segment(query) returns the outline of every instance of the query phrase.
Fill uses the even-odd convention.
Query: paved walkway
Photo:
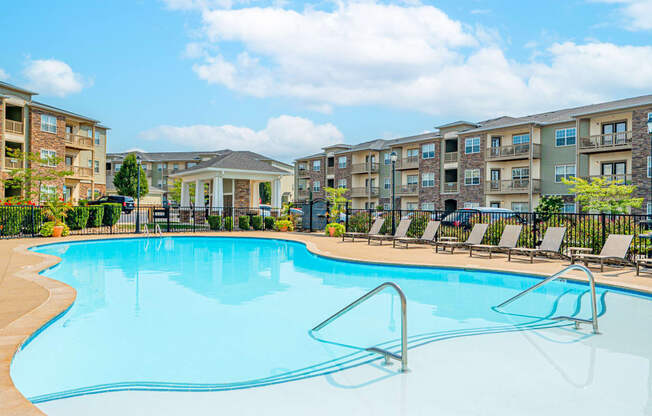
[[[94,236],[41,239],[0,240],[0,415],[30,415],[43,413],[24,398],[14,387],[10,377],[10,365],[14,353],[29,336],[72,304],[75,298],[75,290],[64,284],[38,275],[40,271],[57,263],[59,258],[27,251],[30,246],[46,243],[90,239],[135,237],[134,236]],[[369,246],[364,241],[352,243],[316,234],[261,232],[235,232],[231,233],[212,233],[190,234],[196,236],[216,236],[280,238],[305,242],[309,250],[317,254],[344,259],[394,264],[404,264],[508,271],[542,275],[549,275],[561,270],[568,265],[568,261],[538,259],[531,265],[527,259],[507,263],[505,256],[498,254],[491,260],[482,255],[470,259],[467,252],[461,251],[454,254],[434,254],[431,248],[414,246],[409,249],[393,249],[391,245]],[[636,278],[633,268],[607,267],[604,273],[595,272],[596,280],[600,283],[652,293],[652,274],[645,273]],[[581,280],[585,278],[582,274],[574,272],[568,275]]]

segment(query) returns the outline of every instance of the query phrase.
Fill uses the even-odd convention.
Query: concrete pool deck
[[[139,237],[135,235],[116,235],[112,236],[77,236],[64,238],[0,240],[0,415],[20,415],[43,414],[39,409],[26,400],[14,386],[10,376],[10,365],[15,352],[26,339],[46,323],[67,309],[75,299],[74,288],[37,274],[42,270],[57,263],[57,258],[28,251],[29,247],[41,244],[95,239]],[[365,241],[342,243],[340,239],[327,238],[320,234],[278,233],[272,232],[235,232],[231,233],[169,234],[175,236],[187,235],[196,237],[213,236],[278,238],[302,242],[314,253],[335,258],[379,263],[435,266],[504,271],[542,275],[549,275],[561,270],[569,264],[565,259],[561,261],[540,259],[531,264],[524,258],[508,263],[504,255],[496,255],[491,260],[482,255],[470,258],[465,250],[454,254],[435,254],[430,247],[415,246],[408,249],[394,249],[390,245],[368,246]],[[652,274],[644,272],[637,278],[632,267],[606,267],[604,274],[592,269],[599,283],[645,292],[652,293]],[[568,277],[584,280],[582,273],[571,272]],[[231,395],[246,399],[247,389]],[[256,394],[260,395],[267,388],[260,388]],[[318,383],[315,381],[301,381],[300,383]]]

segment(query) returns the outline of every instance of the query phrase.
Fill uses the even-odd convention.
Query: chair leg
[[[532,251],[530,254],[530,263],[533,264],[533,260],[534,254]]]
[[[492,248],[489,248],[489,257],[491,260],[492,256]]]
[[[472,257],[472,254],[473,250],[472,245],[469,249],[469,257]]]
[[[640,274],[640,263],[638,260],[636,263],[636,276],[639,276]]]
[[[601,274],[604,270],[604,263],[603,259],[600,259],[600,268]]]
[[[508,249],[508,262],[511,262],[511,249]]]

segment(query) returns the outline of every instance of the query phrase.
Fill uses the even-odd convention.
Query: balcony
[[[19,159],[12,158],[5,156],[4,164],[4,168],[7,169],[22,169],[23,167],[23,161]]]
[[[21,122],[8,119],[5,119],[5,131],[9,133],[17,134],[21,135],[24,134],[24,124]]]
[[[409,156],[411,157],[404,158],[397,163],[396,165],[396,169],[401,170],[414,169],[418,169],[419,165],[419,157],[417,156]]]
[[[626,150],[631,150],[632,146],[632,131],[624,131],[626,132],[621,132],[605,134],[595,135],[580,138],[579,145],[579,153],[591,153]]]
[[[351,189],[351,197],[377,197],[379,194],[379,188],[377,187],[355,187]]]
[[[306,200],[308,199],[310,194],[309,190],[305,189],[298,189],[297,192],[296,199],[299,200]]]
[[[378,172],[379,166],[379,164],[375,162],[365,162],[367,163],[354,164],[352,165],[351,172],[352,174],[369,173],[373,173]]]
[[[396,191],[395,189],[396,195],[406,196],[413,195],[418,195],[419,189],[419,188],[418,184],[409,184],[407,185],[403,185],[397,186]]]
[[[530,181],[532,181],[533,193],[540,193],[540,179],[513,179],[511,180],[496,180],[488,181],[486,187],[486,194],[528,194],[530,189]]]
[[[65,140],[65,146],[85,150],[92,150],[93,146],[93,139],[89,137],[66,133]]]
[[[589,181],[591,181],[596,178],[602,178],[611,181],[621,181],[621,184],[632,185],[632,175],[620,174],[614,175],[598,175],[584,176],[580,178]]]
[[[93,172],[92,168],[77,166],[66,166],[66,169],[72,171],[72,173],[71,177],[74,178],[82,178],[86,179],[94,177],[93,176]]]
[[[445,152],[444,155],[444,163],[453,163],[458,162],[458,152]]]
[[[335,170],[334,166],[330,166],[326,167],[326,174],[329,175],[334,175],[334,170]]]
[[[442,193],[448,193],[446,194],[454,193],[458,193],[459,191],[459,183],[457,182],[444,182],[443,186],[443,190]]]
[[[528,143],[524,143],[522,144],[508,145],[504,146],[492,147],[486,149],[486,160],[488,161],[511,160],[528,159],[530,154],[530,146],[532,146],[533,158],[540,158],[541,150],[540,144]]]

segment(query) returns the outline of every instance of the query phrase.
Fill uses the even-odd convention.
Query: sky
[[[506,115],[517,116],[652,93],[652,0],[491,1],[487,0],[401,1],[187,0],[68,0],[54,8],[48,0],[4,4],[0,27],[5,28],[0,66],[0,80],[39,92],[34,99],[95,118],[110,127],[108,150],[180,151],[229,149],[254,151],[286,161],[319,151],[324,145],[417,135],[454,120],[476,121]]]

